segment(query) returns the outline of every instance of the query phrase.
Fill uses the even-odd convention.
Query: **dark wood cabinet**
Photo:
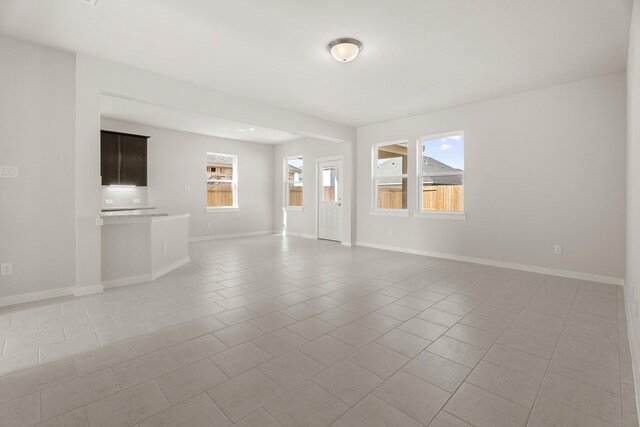
[[[142,137],[123,135],[121,138],[121,184],[128,185],[147,186],[147,139]]]
[[[147,186],[147,140],[149,137],[145,136],[121,133],[109,131],[101,131],[101,167],[102,185],[126,185]]]
[[[120,156],[120,147],[118,135],[110,133],[102,132],[101,135],[101,167],[102,185],[108,185],[119,182]]]

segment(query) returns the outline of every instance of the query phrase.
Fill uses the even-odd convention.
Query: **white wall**
[[[148,176],[147,197],[149,206],[156,207],[158,212],[177,213],[190,213],[189,232],[191,238],[246,233],[269,232],[273,230],[273,189],[271,177],[274,175],[273,158],[274,149],[271,145],[231,140],[141,125],[102,118],[102,129],[151,136],[148,140]],[[206,152],[233,154],[238,155],[238,194],[239,210],[231,212],[206,212]],[[190,191],[185,191],[185,186],[190,186]]]
[[[625,275],[625,75],[620,73],[488,101],[358,128],[357,142],[357,235],[358,243],[382,245],[417,251],[432,252],[595,275],[595,279],[618,281]],[[414,156],[416,149],[414,143],[417,137],[457,130],[465,131],[465,210],[469,219],[461,221],[371,216],[371,147],[374,143],[407,138]],[[562,256],[553,255],[552,247],[555,243],[564,245]],[[416,179],[409,179],[409,194],[416,194]],[[415,177],[415,163],[409,162],[409,175]],[[409,197],[409,209],[415,211],[416,199]]]
[[[19,301],[19,299],[5,299],[9,296],[73,287],[75,283],[75,102],[74,98],[75,60],[71,54],[0,36],[0,165],[19,166],[19,179],[0,179],[0,262],[13,262],[13,276],[0,276],[0,296],[2,302]]]
[[[317,201],[316,196],[317,175],[316,164],[316,159],[334,156],[344,156],[343,164],[346,186],[343,190],[347,195],[351,190],[349,183],[351,179],[349,175],[352,167],[350,159],[350,145],[346,143],[331,142],[318,140],[311,138],[302,138],[297,140],[276,145],[274,152],[274,228],[278,232],[285,231],[289,234],[315,238]],[[304,176],[303,195],[304,211],[287,210],[285,216],[284,205],[284,157],[303,155],[303,172]],[[347,226],[344,240],[350,243],[350,201],[343,197],[343,217],[343,227]]]
[[[640,321],[638,317],[637,305],[640,282],[640,143],[640,0],[634,0],[627,70],[627,220],[625,297],[627,322],[632,349],[635,378],[636,396],[640,395],[640,357],[637,346],[640,342]]]

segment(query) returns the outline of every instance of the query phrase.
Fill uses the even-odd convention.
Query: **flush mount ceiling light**
[[[363,45],[359,40],[352,38],[339,38],[330,42],[327,47],[334,59],[340,62],[349,62],[356,58],[363,47]]]

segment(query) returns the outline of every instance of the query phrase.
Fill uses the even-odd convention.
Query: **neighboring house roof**
[[[208,163],[219,164],[223,164],[232,165],[233,163],[233,159],[232,157],[224,156],[220,156],[212,154],[207,154],[207,161]]]
[[[290,164],[289,163],[288,168],[289,172],[297,173],[301,173],[302,171],[302,169],[297,167]]]
[[[454,168],[433,158],[427,156],[423,156],[423,169],[425,173],[434,174],[452,172],[463,172],[463,170]],[[391,158],[381,162],[378,166],[378,172],[379,176],[396,176],[402,174],[402,167],[401,158]],[[431,176],[427,182],[440,185],[462,185],[462,175],[449,175],[447,176]]]

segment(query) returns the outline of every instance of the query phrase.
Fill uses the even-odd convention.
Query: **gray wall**
[[[19,167],[19,179],[0,179],[0,262],[13,262],[13,276],[0,276],[0,297],[72,287],[75,285],[75,91],[75,57],[71,54],[0,36],[0,165],[14,165]]]
[[[640,136],[640,0],[634,0],[628,60],[627,79],[627,219],[627,240],[625,294],[626,310],[635,376],[636,397],[640,388],[640,361],[637,347],[640,340],[640,323],[637,306],[639,297],[640,275]]]
[[[272,184],[274,147],[270,145],[224,139],[111,120],[102,119],[102,129],[148,135],[148,182],[147,193],[148,205],[157,207],[159,211],[171,213],[190,213],[189,232],[191,238],[249,233],[268,232],[273,231],[273,188]],[[230,212],[206,212],[206,152],[215,152],[237,155],[239,176],[238,191],[239,210]],[[185,186],[190,186],[190,191],[185,191]]]
[[[468,257],[618,278],[624,277],[625,259],[625,75],[620,73],[359,128],[357,143],[357,236],[358,242],[412,250]],[[458,130],[465,131],[465,209],[469,219],[464,221],[371,216],[371,145],[379,142],[408,139],[413,153],[417,137]],[[409,195],[416,191],[415,163],[409,162]],[[559,256],[552,254],[555,243],[564,245],[564,253]],[[416,199],[409,196],[409,209],[415,212]]]

